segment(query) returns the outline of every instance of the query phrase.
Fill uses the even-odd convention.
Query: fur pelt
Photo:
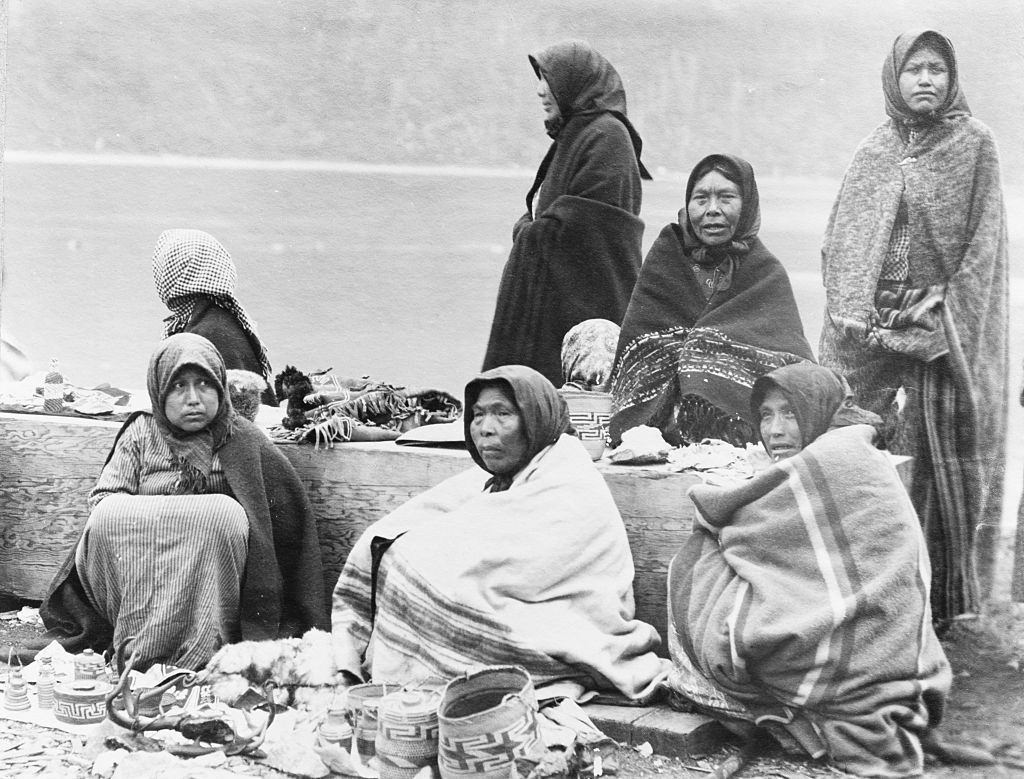
[[[258,412],[262,393],[267,389],[268,385],[263,377],[253,372],[240,369],[227,369],[226,374],[229,393],[232,405],[238,413],[250,421],[254,421]]]
[[[275,392],[280,402],[287,401],[286,415],[282,420],[282,424],[286,429],[293,430],[307,425],[309,421],[304,413],[316,407],[314,403],[306,403],[306,398],[315,392],[310,378],[293,366],[289,365],[275,377]]]
[[[261,641],[244,641],[224,646],[218,651],[206,666],[208,681],[218,699],[230,704],[235,702],[252,686],[258,687],[273,681],[275,703],[313,710],[325,709],[336,691],[346,685],[345,677],[337,668],[333,654],[330,633],[313,628],[300,637]]]

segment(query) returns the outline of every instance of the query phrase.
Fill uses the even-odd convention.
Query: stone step
[[[603,733],[618,742],[635,746],[649,743],[655,753],[667,757],[684,757],[710,754],[735,739],[723,725],[705,715],[677,711],[665,705],[645,707],[619,706],[603,704],[588,704],[581,707]]]

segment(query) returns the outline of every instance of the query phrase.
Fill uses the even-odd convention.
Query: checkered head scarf
[[[255,324],[234,296],[237,271],[229,253],[217,239],[204,231],[189,229],[172,229],[162,232],[156,244],[153,257],[154,278],[159,297],[172,314],[164,320],[164,337],[184,331],[190,321],[197,302],[203,296],[210,298],[219,306],[232,313],[249,337],[260,360],[265,378],[271,376],[271,367],[267,353],[256,332]]]

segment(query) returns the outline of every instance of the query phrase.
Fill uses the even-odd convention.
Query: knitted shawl
[[[900,371],[921,361],[915,354],[948,352],[947,357],[956,387],[972,411],[973,425],[966,419],[957,420],[961,428],[973,427],[975,441],[984,443],[983,450],[959,454],[978,474],[980,504],[971,507],[971,523],[998,528],[1001,512],[1000,489],[1004,459],[1007,386],[1008,276],[1007,229],[996,144],[988,127],[971,116],[955,82],[952,67],[948,109],[910,135],[904,118],[890,118],[862,141],[846,173],[830,216],[822,248],[822,267],[827,303],[819,351],[819,361],[845,375],[858,394],[882,386],[897,387]],[[910,283],[915,287],[938,285],[945,289],[939,328],[930,331],[913,326],[900,330],[884,330],[884,348],[869,345],[876,288],[901,200],[908,213]],[[921,32],[900,37],[885,67],[896,71],[895,58],[905,57]],[[887,106],[895,102],[887,87]]]

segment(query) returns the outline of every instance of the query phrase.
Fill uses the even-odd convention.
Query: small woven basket
[[[493,666],[451,680],[445,689],[438,714],[439,732],[438,763],[442,779],[454,779],[468,777],[490,777],[507,779],[517,757],[534,756],[543,751],[537,720],[537,703],[533,683],[525,669],[517,666]]]

